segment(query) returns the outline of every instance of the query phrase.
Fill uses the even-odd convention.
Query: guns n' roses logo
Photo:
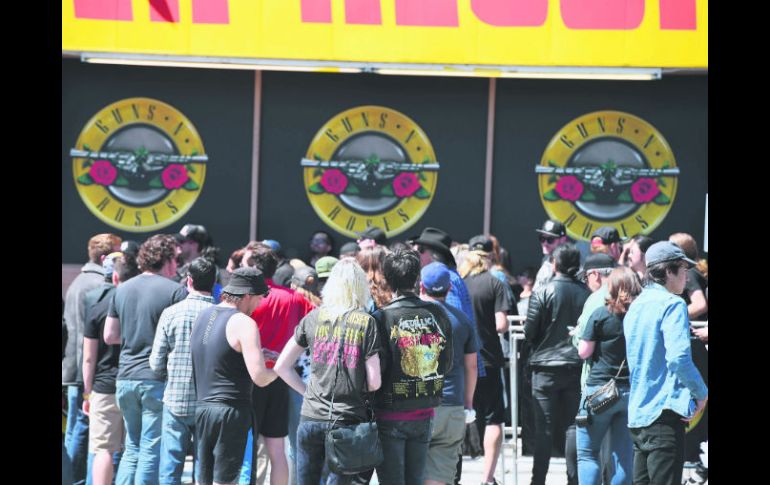
[[[631,114],[614,111],[600,111],[584,115],[568,123],[554,136],[544,152],[540,165],[535,168],[541,200],[550,218],[563,221],[571,238],[587,240],[597,227],[607,225],[615,226],[623,238],[650,233],[664,220],[674,200],[679,172],[673,154],[664,137],[649,123]]]
[[[402,113],[380,106],[360,106],[340,113],[327,122],[317,133],[302,160],[304,186],[313,209],[324,222],[338,232],[354,238],[368,226],[379,226],[390,236],[400,234],[416,223],[428,208],[436,190],[439,166],[429,139],[418,125]]]
[[[193,124],[180,112],[168,104],[150,98],[130,98],[118,101],[104,108],[94,115],[84,127],[70,155],[73,159],[73,174],[78,192],[87,207],[95,216],[112,227],[133,232],[146,232],[161,229],[180,219],[194,204],[204,184],[207,157],[201,140]]]

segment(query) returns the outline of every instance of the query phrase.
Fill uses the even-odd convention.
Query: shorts
[[[478,424],[490,425],[495,424],[501,424],[505,422],[505,414],[501,368],[495,367],[485,367],[486,372],[486,376],[478,378],[474,396],[474,408],[476,412]]]
[[[90,399],[90,412],[89,419],[90,425],[88,447],[88,452],[93,453],[106,452],[113,453],[121,450],[124,441],[125,431],[122,413],[117,405],[116,394],[103,394],[92,392]]]
[[[195,421],[195,445],[197,461],[195,468],[195,482],[201,485],[209,485],[214,482],[221,483],[236,483],[239,477],[249,430],[252,424],[252,411],[247,405],[237,406],[221,403],[199,403],[196,408]]]
[[[252,402],[254,407],[256,427],[260,435],[270,438],[282,438],[288,436],[289,390],[288,385],[280,378],[273,381],[272,383],[265,387],[254,386],[252,394]]]
[[[433,419],[433,430],[427,456],[424,474],[425,480],[432,480],[448,484],[454,484],[457,467],[457,463],[460,458],[461,448],[465,435],[465,419],[463,406],[440,406],[435,409],[435,415]]]

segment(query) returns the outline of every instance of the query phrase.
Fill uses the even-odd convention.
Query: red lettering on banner
[[[548,0],[471,0],[471,6],[473,11],[478,19],[490,25],[497,26],[539,26],[544,24],[547,18]]]
[[[301,18],[303,22],[312,23],[330,23],[332,18],[331,13],[331,0],[301,0]]]
[[[696,0],[660,0],[660,27],[664,30],[696,30]]]
[[[455,27],[459,26],[457,4],[457,0],[396,0],[396,24],[406,26],[440,26]]]
[[[150,0],[150,17],[153,22],[165,22],[174,23],[179,22],[179,7],[178,0]]]
[[[127,21],[133,21],[131,0],[74,0],[74,10],[76,18]]]
[[[642,23],[645,8],[643,0],[561,0],[561,14],[565,25],[571,29],[622,30],[634,30]]]
[[[202,24],[229,24],[229,9],[228,0],[192,0],[193,23]]]
[[[380,0],[345,0],[346,23],[351,24],[362,24],[377,25],[381,24],[381,15]]]

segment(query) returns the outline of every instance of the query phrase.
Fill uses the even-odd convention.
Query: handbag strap
[[[624,366],[625,362],[626,359],[624,358],[614,379],[618,379],[622,370],[623,366]]]

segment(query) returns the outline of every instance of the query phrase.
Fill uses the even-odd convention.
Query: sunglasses
[[[550,244],[552,244],[557,238],[556,237],[540,235],[539,237],[539,241],[542,243],[544,242]]]

